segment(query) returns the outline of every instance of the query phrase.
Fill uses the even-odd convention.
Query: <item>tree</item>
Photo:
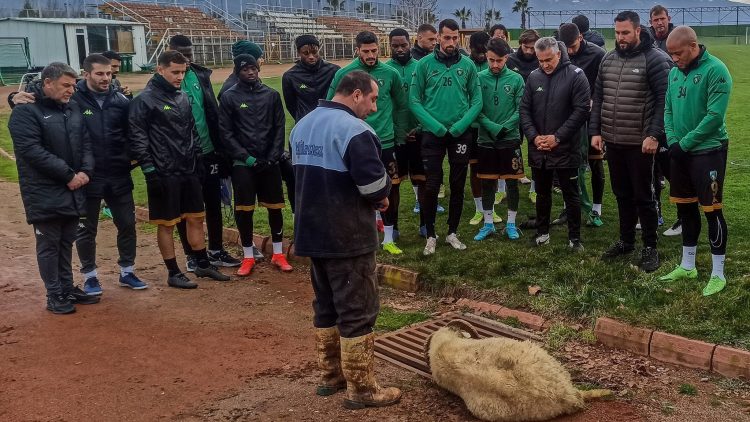
[[[465,8],[467,7],[463,7],[460,9],[456,9],[453,13],[453,15],[461,21],[461,28],[464,29],[466,28],[466,21],[471,18],[472,14],[472,10]]]
[[[529,7],[528,0],[516,0],[512,9],[513,13],[521,13],[521,29],[526,29],[526,24],[527,10]]]
[[[363,14],[368,17],[375,15],[377,11],[377,7],[372,4],[374,3],[366,2],[362,2],[357,8],[358,12]]]
[[[328,6],[324,6],[323,10],[327,10],[332,12],[335,15],[337,11],[341,11],[345,10],[345,0],[325,0],[328,4]]]
[[[496,22],[498,22],[502,20],[501,12],[499,10],[491,9],[484,12],[484,16],[485,24],[484,22],[485,30],[489,31],[490,27]]]
[[[18,15],[19,17],[30,18],[38,18],[39,16],[38,10],[32,5],[31,0],[25,0],[22,8]]]

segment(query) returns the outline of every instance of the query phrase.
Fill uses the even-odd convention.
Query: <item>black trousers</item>
[[[566,206],[566,210],[568,229],[568,236],[569,240],[580,239],[581,215],[580,191],[578,183],[578,168],[553,169],[541,168],[532,168],[532,176],[536,185],[537,199],[536,207],[537,235],[549,234],[551,209],[552,207],[552,191],[553,181],[556,175]]]
[[[292,213],[294,213],[295,209],[295,178],[294,171],[291,159],[283,159],[279,161],[279,165],[281,170],[281,175],[287,189],[287,195]]]
[[[448,222],[448,234],[457,232],[463,208],[464,191],[469,161],[469,146],[472,136],[471,131],[466,131],[463,135],[456,137],[449,135],[438,137],[428,132],[423,133],[422,142],[422,156],[426,178],[424,189],[419,189],[419,200],[424,218],[428,237],[435,237],[435,223],[439,189],[443,179],[443,161],[446,154],[448,155],[449,169],[449,186],[450,192]]]
[[[72,247],[76,237],[77,228],[79,223],[79,217],[62,217],[33,224],[36,240],[36,249],[39,272],[46,289],[48,296],[59,295],[73,290],[72,255]]]
[[[311,278],[315,296],[313,303],[314,315],[314,327],[319,328],[338,326],[341,336],[347,338],[357,337],[371,333],[376,321],[379,310],[379,294],[376,273],[375,251],[355,257],[339,258],[312,258],[311,273]]]
[[[640,219],[642,240],[645,247],[656,247],[657,241],[658,216],[656,194],[654,185],[655,179],[655,155],[641,153],[641,146],[622,146],[607,144],[609,170],[612,189],[617,201],[618,206],[620,229],[620,240],[628,244],[634,244],[636,235],[636,224]]]
[[[204,176],[202,182],[202,186],[203,198],[205,206],[205,221],[207,230],[208,244],[207,249],[216,251],[223,249],[223,219],[221,209],[221,190],[219,168],[219,160],[215,153],[211,153],[203,156],[204,170]],[[177,224],[178,232],[183,249],[186,256],[192,255],[192,250],[187,239],[186,228],[186,223],[184,219]]]
[[[117,229],[117,244],[119,256],[118,263],[120,267],[134,266],[136,254],[136,221],[132,191],[122,195],[111,195],[107,194],[102,198],[87,198],[86,208],[87,216],[78,226],[76,242],[76,248],[81,264],[81,273],[87,273],[96,269],[96,242],[101,202],[105,200],[111,212],[114,225]]]

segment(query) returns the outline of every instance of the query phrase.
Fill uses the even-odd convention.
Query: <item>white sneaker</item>
[[[550,235],[548,234],[544,234],[542,235],[538,235],[535,239],[535,244],[536,246],[540,246],[549,244],[550,240]]]
[[[530,184],[531,182],[530,178],[524,177],[519,180],[519,182],[522,184]]]
[[[450,244],[454,249],[461,250],[465,250],[467,246],[460,241],[455,233],[450,233],[446,238],[446,243]]]
[[[673,224],[670,228],[663,232],[664,237],[665,236],[679,236],[682,234],[682,230],[681,221],[678,220],[677,222]]]
[[[427,240],[426,245],[423,251],[424,256],[425,255],[431,255],[435,253],[437,238],[435,237],[429,237]]]
[[[635,227],[636,230],[642,230],[641,224],[642,223],[638,222]]]

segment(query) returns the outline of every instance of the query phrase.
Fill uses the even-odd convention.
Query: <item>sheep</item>
[[[471,324],[463,320],[454,320],[431,335],[426,344],[424,352],[434,380],[439,386],[461,397],[472,414],[482,420],[497,422],[543,421],[562,415],[574,413],[583,409],[585,399],[608,396],[611,392],[606,390],[579,391],[573,385],[569,374],[560,363],[539,346],[529,341],[523,342],[507,338],[491,338],[479,339],[478,334]]]

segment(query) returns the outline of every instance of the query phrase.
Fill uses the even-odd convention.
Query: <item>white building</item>
[[[145,24],[141,23],[94,18],[1,18],[0,23],[0,37],[19,38],[28,38],[31,67],[44,66],[54,61],[64,62],[80,72],[84,58],[89,54],[113,50],[125,55],[132,55],[132,70],[137,71],[147,63]]]

